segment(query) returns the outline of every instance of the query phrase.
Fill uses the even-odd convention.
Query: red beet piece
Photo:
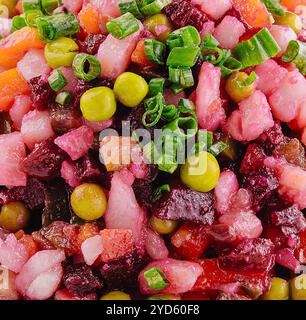
[[[250,144],[247,149],[246,153],[242,161],[240,169],[240,172],[244,174],[249,172],[256,171],[262,167],[266,156],[263,149],[257,144]]]
[[[44,77],[40,76],[38,77],[32,78],[29,82],[31,89],[31,99],[35,108],[42,109],[47,107],[48,103],[52,102],[53,101],[55,97],[55,93],[51,88],[48,82],[47,77],[43,76]]]
[[[30,176],[43,179],[49,179],[60,176],[61,165],[64,160],[68,159],[68,155],[64,151],[54,144],[52,140],[47,140],[36,146],[36,148],[23,160],[21,165],[23,170]]]
[[[101,34],[96,35],[92,34],[88,34],[84,39],[80,40],[77,41],[77,42],[79,46],[80,52],[84,52],[90,54],[90,55],[94,55],[97,53],[100,46],[106,38],[106,36]]]
[[[157,202],[153,209],[153,214],[161,219],[172,220],[179,220],[192,222],[205,224],[210,226],[214,221],[214,197],[213,192],[205,193],[195,191],[188,188],[180,184],[176,184],[171,187],[171,191],[164,193],[162,198]]]
[[[228,254],[219,258],[220,264],[224,269],[242,271],[269,271],[274,265],[275,258],[274,253],[274,245],[270,240],[266,239],[256,238],[258,239],[249,239],[245,240],[238,245]]]

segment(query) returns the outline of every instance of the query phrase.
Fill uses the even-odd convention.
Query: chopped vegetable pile
[[[306,300],[306,156],[306,0],[0,0],[0,278],[0,300],[257,300]]]

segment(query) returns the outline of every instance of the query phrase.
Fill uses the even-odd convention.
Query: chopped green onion
[[[164,106],[162,114],[162,119],[166,121],[172,121],[176,118],[178,117],[179,113],[179,109],[174,105],[166,105],[168,106]]]
[[[152,141],[143,146],[142,150],[145,160],[149,161],[150,164],[154,163],[154,159],[156,158],[156,159],[160,157],[160,156],[154,143]]]
[[[224,60],[220,67],[221,69],[222,76],[223,80],[225,78],[234,72],[241,70],[242,66],[241,62],[234,58],[230,56]]]
[[[286,63],[293,62],[299,70],[305,77],[306,73],[306,43],[296,40],[291,40],[289,43],[286,51],[280,59]]]
[[[212,36],[211,34],[207,34],[203,39],[203,43],[201,47],[201,49],[202,51],[207,50],[214,50],[217,46],[218,48],[219,43],[217,39]]]
[[[149,96],[152,97],[158,94],[158,93],[162,93],[163,95],[165,84],[165,79],[163,78],[154,78],[150,80],[149,85]]]
[[[56,92],[60,91],[63,88],[67,85],[67,82],[61,70],[54,70],[49,77],[48,80],[50,87]]]
[[[197,134],[197,141],[191,151],[191,154],[196,154],[203,150],[205,151],[209,149],[212,146],[213,142],[213,133],[209,131],[201,129],[200,129]]]
[[[172,49],[168,57],[167,61],[167,65],[173,67],[184,67],[189,68],[194,66],[197,60],[200,53],[200,49],[199,48],[187,47],[189,48],[181,47],[174,47],[176,48]]]
[[[174,84],[178,84],[184,88],[192,87],[194,84],[194,80],[192,72],[190,68],[177,68],[169,67],[169,80],[173,82]]]
[[[169,129],[174,133],[183,138],[189,138],[194,137],[198,129],[198,123],[196,119],[196,118],[189,116],[191,117],[182,117],[178,118],[167,124],[162,128],[165,129]]]
[[[167,39],[167,44],[170,50],[171,50],[176,47],[196,47],[200,45],[201,41],[199,33],[197,29],[192,26],[186,26],[175,31],[170,34],[169,35]]]
[[[221,141],[218,142],[213,145],[209,147],[208,152],[212,154],[216,157],[217,156],[222,152],[228,148],[229,146],[225,143]]]
[[[55,99],[55,102],[63,106],[70,103],[71,99],[71,93],[68,91],[63,91],[59,93],[58,93]]]
[[[40,10],[30,10],[26,12],[25,13],[25,20],[27,25],[31,27],[37,27],[36,20],[38,17],[42,17],[43,15],[42,11]]]
[[[42,0],[22,0],[22,5],[23,13],[26,13],[27,11],[34,10],[40,10],[41,8],[40,1]]]
[[[243,68],[245,68],[258,65],[266,61],[266,60],[275,56],[281,51],[277,43],[269,31],[265,28],[261,30],[247,41],[240,42],[234,49],[234,53],[242,64]]]
[[[185,88],[179,84],[175,83],[174,82],[171,86],[171,90],[172,90],[174,94],[178,94],[184,91]]]
[[[123,39],[139,30],[139,25],[137,20],[134,16],[134,15],[129,12],[128,12],[123,15],[115,19],[113,19],[106,24],[107,29],[111,35],[118,39]]]
[[[171,82],[179,84],[180,82],[181,69],[179,68],[177,68],[169,67],[169,79]]]
[[[26,26],[27,26],[27,24],[25,18],[21,16],[14,16],[12,20],[12,23],[11,32],[13,32],[17,30],[21,29]]]
[[[164,192],[170,192],[171,190],[170,186],[169,184],[166,184],[162,185],[155,189],[151,197],[151,201],[154,202],[156,202],[160,197],[163,191]]]
[[[245,80],[241,81],[237,81],[237,85],[241,88],[248,87],[250,86],[256,81],[257,77],[256,73],[253,70],[250,74]]]
[[[146,56],[151,62],[162,65],[164,64],[164,58],[166,50],[166,48],[165,44],[154,39],[146,39],[145,41],[144,48]]]
[[[154,15],[160,12],[161,10],[172,2],[172,0],[151,0],[149,1],[143,1],[140,9],[142,13],[146,16],[149,16]]]
[[[163,95],[159,92],[157,95],[151,98],[145,100],[144,105],[147,111],[143,114],[142,121],[142,122],[144,126],[149,128],[154,126],[158,123],[161,118],[165,102]],[[148,118],[149,120],[151,122],[148,122]]]
[[[95,79],[99,76],[101,71],[101,67],[100,63],[94,56],[84,53],[80,53],[75,56],[75,57],[72,64],[73,70],[77,78],[87,81],[90,81]]]
[[[75,15],[71,13],[65,14],[67,13],[57,13],[51,16],[40,17],[36,19],[37,26],[40,39],[45,42],[54,40],[60,38],[60,37],[71,36],[75,34],[79,31],[79,24],[77,19]]]
[[[184,98],[179,98],[178,102],[178,106],[181,107],[185,108],[189,110],[195,110],[195,106],[192,100]]]
[[[155,290],[161,290],[170,285],[170,284],[167,280],[167,279],[163,273],[160,269],[156,267],[152,267],[152,268],[145,270],[143,274],[144,278],[147,282],[148,285],[150,289]]]
[[[137,0],[119,0],[118,5],[122,15],[128,12],[129,12],[135,16],[136,18],[141,19],[143,18],[143,16],[140,11],[138,7]]]
[[[41,0],[41,6],[45,13],[48,14],[52,14],[53,11],[60,6],[60,0]]]
[[[280,16],[285,16],[285,11],[280,4],[278,0],[261,0],[261,2],[263,2],[267,8],[270,13]]]

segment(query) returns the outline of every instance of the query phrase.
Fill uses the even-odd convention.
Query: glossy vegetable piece
[[[160,219],[152,215],[150,221],[150,223],[154,231],[155,231],[159,234],[161,234],[163,235],[172,233],[176,228],[178,224],[177,221],[165,220]]]
[[[28,226],[27,225],[29,221],[30,217],[30,214],[28,210],[23,203],[19,202],[13,202],[2,206],[0,216],[0,225],[7,230],[8,230],[12,232],[16,232],[21,229],[23,229]]]
[[[14,281],[15,283],[16,274],[6,268],[1,266],[0,269],[0,279],[2,279],[1,283],[3,284],[0,289],[0,300],[17,300],[19,299],[19,295],[17,291],[15,285]]]
[[[104,295],[99,299],[102,300],[113,300],[111,301],[118,300],[132,300],[129,294],[125,293],[122,291],[113,291]]]
[[[259,0],[233,0],[232,3],[233,3],[233,7],[240,13],[242,17],[250,27],[255,28],[261,28],[269,26],[271,24],[271,20],[270,15],[267,9],[263,3]]]
[[[302,21],[300,17],[296,14],[293,12],[287,11],[285,14],[285,16],[278,16],[276,15],[274,16],[275,24],[279,25],[283,25],[288,26],[295,31],[295,32],[298,36],[303,27]]]
[[[290,282],[291,296],[292,300],[306,300],[306,275],[304,274],[302,274],[298,276],[293,278]]]
[[[280,25],[273,25],[269,30],[275,40],[280,48],[281,49],[277,56],[279,57],[280,56],[285,53],[286,50],[288,45],[291,40],[296,40],[297,36],[293,29],[288,26]]]
[[[306,229],[299,233],[299,237],[300,241],[299,244],[295,250],[295,257],[299,260],[301,264],[305,264],[306,262]]]
[[[93,4],[89,3],[84,6],[78,15],[81,27],[88,33],[93,34],[99,34],[100,32],[100,28],[99,24],[100,24],[99,12],[96,7]]]
[[[32,106],[32,102],[30,97],[25,95],[21,95],[16,97],[12,106],[9,111],[9,113],[10,117],[13,122],[13,126],[16,130],[20,130],[23,117],[26,114],[31,110]]]
[[[214,20],[218,20],[224,16],[224,14],[232,8],[232,1],[230,0],[220,0],[216,1],[206,0],[192,0],[191,2],[196,5],[200,6],[201,10],[207,14]]]
[[[153,35],[157,38],[157,40],[164,42],[166,41],[168,36],[172,31],[172,25],[167,16],[161,13],[148,17],[143,23],[144,27],[148,28]]]
[[[6,38],[0,42],[0,65],[6,68],[14,68],[18,62],[29,49],[34,48],[43,48],[45,44],[39,40],[37,29],[32,28],[28,27],[25,27],[16,31]]]
[[[144,67],[149,66],[153,66],[154,64],[150,61],[148,59],[145,53],[145,41],[146,40],[142,39],[137,43],[137,45],[135,49],[132,54],[131,58],[131,62],[132,62],[139,65]]]
[[[271,280],[271,284],[269,290],[263,295],[262,299],[265,300],[288,300],[289,298],[289,285],[287,281],[281,278],[275,277],[274,276]]]
[[[289,9],[289,10],[294,11],[299,5],[303,5],[304,1],[303,3],[304,0],[281,0],[281,4]]]
[[[13,104],[16,96],[21,95],[29,95],[30,89],[28,85],[24,79],[19,73],[16,68],[2,72],[0,75],[0,111],[8,111]]]
[[[166,259],[168,256],[169,252],[163,237],[150,229],[148,229],[147,232],[145,243],[145,247],[148,254],[152,260],[157,260]]]

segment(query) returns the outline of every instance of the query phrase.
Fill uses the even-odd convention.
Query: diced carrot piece
[[[87,223],[83,225],[82,225],[79,230],[78,238],[77,243],[78,241],[79,246],[87,239],[95,236],[99,234],[99,229],[97,225],[93,223]]]
[[[286,7],[290,10],[294,11],[297,6],[300,5],[305,5],[305,0],[281,0],[281,4]]]
[[[27,83],[18,72],[16,68],[14,68],[9,70],[5,71],[0,74],[0,110],[4,111],[8,111],[13,104],[16,96],[23,95],[29,95],[30,89]]]
[[[145,40],[146,39],[141,39],[138,43],[136,47],[136,48],[132,54],[131,58],[131,62],[143,66],[153,66],[154,64],[149,61],[146,56],[144,48]]]
[[[263,3],[259,0],[232,0],[234,8],[238,11],[244,20],[250,27],[257,28],[267,27],[267,26],[271,25],[270,15],[267,9]]]
[[[32,237],[33,236],[27,235],[23,235],[23,237],[18,241],[21,243],[25,246],[28,252],[29,256],[30,257],[34,255],[35,253],[39,251],[39,248],[37,244]]]
[[[88,33],[94,34],[98,34],[101,33],[99,25],[100,25],[100,20],[99,13],[95,6],[90,3],[87,4],[87,5],[83,7],[78,16],[80,23],[80,24],[84,30]]]
[[[9,36],[0,42],[0,66],[7,68],[14,68],[18,62],[29,49],[34,48],[42,48],[46,45],[39,39],[37,29],[32,28],[28,27],[24,27],[23,29],[17,30]]]

